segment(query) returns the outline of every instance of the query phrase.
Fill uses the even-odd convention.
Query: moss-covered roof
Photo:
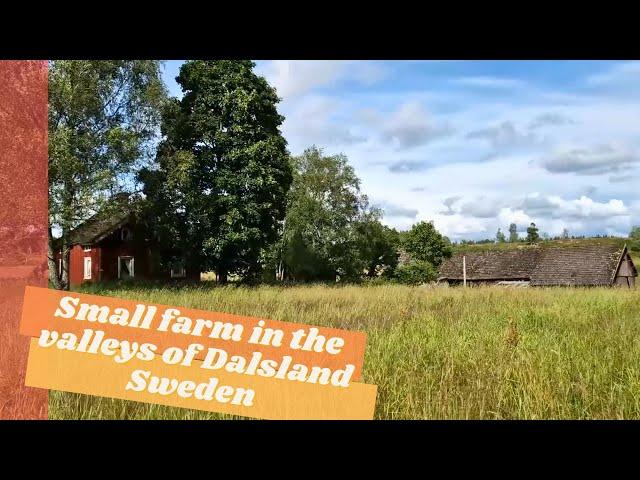
[[[531,284],[540,286],[563,285],[571,286],[584,285],[609,285],[613,282],[624,248],[620,248],[614,245],[587,245],[562,248],[555,248],[545,249],[531,275]]]
[[[130,220],[133,214],[133,204],[129,201],[127,197],[121,196],[114,199],[101,210],[71,231],[69,235],[69,240],[70,246],[78,244],[93,244],[105,237]],[[56,239],[56,245],[59,245],[60,239]]]
[[[534,247],[528,248],[478,252],[462,252],[455,254],[449,259],[443,262],[439,270],[441,279],[458,280],[463,280],[463,256],[466,262],[466,274],[468,280],[516,280],[529,279],[533,270],[536,266],[541,249]]]
[[[530,280],[532,285],[574,285],[609,285],[613,282],[621,256],[626,251],[625,247],[613,242],[556,245],[552,247],[529,246],[520,248],[475,252],[471,251],[459,252],[442,264],[439,271],[439,280],[463,280],[463,257],[465,257],[467,281]]]

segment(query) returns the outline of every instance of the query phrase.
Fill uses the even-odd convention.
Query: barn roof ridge
[[[545,248],[531,246],[515,249],[472,252],[459,252],[444,262],[440,267],[438,280],[462,280],[462,256],[466,257],[466,267],[467,281],[521,280],[525,279],[530,281],[531,285],[611,285],[614,281],[621,262],[628,250],[626,246],[610,244],[594,244],[576,245],[556,246]]]

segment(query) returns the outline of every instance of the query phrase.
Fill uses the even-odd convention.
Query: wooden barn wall
[[[130,241],[124,241],[120,240],[120,229],[100,242],[101,252],[101,275],[102,281],[110,281],[118,279],[118,256],[130,256],[134,257],[134,278],[139,279],[147,279],[152,277],[151,273],[150,250],[144,243],[139,240],[138,232],[134,232],[134,238]]]
[[[71,250],[70,254],[69,279],[71,285],[78,285],[84,283],[93,283],[99,281],[99,272],[100,268],[99,261],[99,250],[93,247],[90,252],[85,252],[82,245],[75,245]],[[84,257],[91,257],[91,275],[91,279],[84,280]]]
[[[629,254],[626,254],[624,259],[621,262],[615,280],[614,285],[624,287],[633,288],[635,285],[635,274],[632,261]]]

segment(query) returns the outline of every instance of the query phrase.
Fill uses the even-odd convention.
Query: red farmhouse
[[[133,279],[161,279],[182,278],[199,279],[200,272],[187,273],[183,265],[178,265],[171,268],[161,268],[159,260],[159,251],[152,241],[151,236],[143,223],[136,220],[136,215],[127,208],[122,208],[118,213],[98,213],[79,226],[70,233],[69,281],[71,285]],[[55,253],[58,271],[62,272],[62,259],[61,250],[58,243]]]

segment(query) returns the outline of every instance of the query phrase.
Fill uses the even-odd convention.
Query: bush
[[[417,260],[413,260],[396,268],[395,275],[396,280],[400,283],[411,285],[418,285],[436,280],[437,276],[437,269],[430,262]]]
[[[628,247],[631,251],[640,253],[640,226],[634,226],[629,234],[629,238]]]

